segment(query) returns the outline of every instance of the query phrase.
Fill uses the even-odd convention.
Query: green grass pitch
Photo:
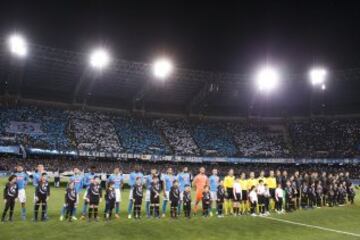
[[[160,219],[147,219],[135,220],[126,218],[128,191],[122,192],[121,218],[107,223],[100,219],[99,223],[93,222],[89,223],[81,220],[72,223],[59,221],[59,215],[64,199],[64,188],[56,189],[52,187],[49,205],[49,221],[33,223],[31,220],[33,215],[33,186],[27,186],[27,222],[20,221],[19,203],[16,204],[15,221],[11,223],[0,223],[0,240],[17,240],[50,239],[58,240],[71,239],[97,240],[138,239],[209,239],[264,239],[269,240],[290,239],[309,240],[314,239],[318,240],[323,239],[329,240],[334,239],[360,239],[360,216],[359,199],[355,205],[350,206],[299,211],[284,215],[273,214],[270,216],[290,221],[358,234],[354,236],[292,224],[259,217],[242,216],[238,217],[227,217],[220,219],[213,217],[208,218],[196,217],[188,220],[181,217],[177,220],[173,220],[168,217]],[[5,179],[0,179],[0,186],[2,190],[4,186]],[[103,212],[104,203],[102,201],[99,213]],[[1,212],[3,208],[3,200],[0,204]],[[82,203],[77,213],[81,212]]]

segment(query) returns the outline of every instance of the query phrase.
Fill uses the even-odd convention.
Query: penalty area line
[[[262,218],[271,220],[286,223],[301,226],[311,228],[325,231],[332,232],[340,234],[348,235],[358,237],[360,238],[360,234],[350,232],[342,231],[325,227],[321,227],[321,226],[307,224],[296,222],[291,221],[277,218],[271,217],[262,217]]]

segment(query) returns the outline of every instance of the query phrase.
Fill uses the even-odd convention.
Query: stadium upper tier
[[[166,117],[143,117],[128,115],[113,114],[106,112],[100,112],[73,110],[67,110],[45,107],[1,107],[0,112],[0,146],[22,145],[26,148],[37,148],[49,150],[71,151],[75,150],[84,151],[94,151],[106,153],[124,153],[195,156],[244,157],[270,157],[274,158],[289,157],[353,157],[359,155],[360,131],[360,119],[309,119],[285,120],[273,122],[265,121],[245,120],[232,121]]]

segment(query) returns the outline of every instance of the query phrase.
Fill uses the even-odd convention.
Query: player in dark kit
[[[191,189],[190,185],[185,185],[185,190],[183,194],[183,209],[185,216],[186,217],[190,219],[191,215],[191,200],[192,202],[191,193]]]
[[[304,181],[301,187],[301,208],[306,208],[308,207],[309,199],[309,188],[308,183]]]
[[[160,202],[160,195],[161,187],[158,176],[153,176],[150,190],[150,216],[155,216],[153,217],[159,218],[160,216],[159,208]]]
[[[98,176],[95,176],[93,182],[92,182],[87,190],[87,192],[86,201],[89,203],[88,220],[90,222],[93,214],[94,217],[94,221],[98,221],[98,208],[102,198],[102,190],[100,184],[100,180]]]
[[[74,181],[70,181],[66,189],[65,198],[65,207],[66,211],[65,215],[65,219],[68,219],[70,223],[72,220],[73,213],[75,208],[75,205],[77,201],[77,193],[75,187],[75,183]]]
[[[308,192],[309,200],[309,207],[312,208],[316,206],[316,199],[317,197],[316,192],[316,188],[315,183],[312,183],[309,188]]]
[[[220,218],[224,217],[223,212],[223,206],[225,199],[225,192],[224,183],[225,182],[221,181],[220,182],[217,189],[217,213],[219,218]]]
[[[209,189],[209,186],[207,185],[205,185],[204,188],[202,200],[203,214],[204,217],[208,217],[209,216],[209,212],[210,208],[211,200]]]
[[[356,193],[355,194],[355,189],[354,189],[352,184],[350,184],[348,188],[348,201],[352,204],[354,204],[354,200]]]
[[[16,175],[11,175],[8,180],[8,182],[5,187],[4,190],[3,196],[5,203],[5,207],[3,212],[2,215],[1,221],[4,222],[8,211],[9,211],[9,221],[13,221],[13,215],[14,211],[15,201],[18,196],[18,188],[16,183],[17,179]]]
[[[47,203],[49,199],[50,193],[50,187],[49,183],[47,180],[46,172],[41,175],[40,181],[38,185],[35,190],[35,198],[34,215],[34,219],[35,223],[38,219],[39,213],[40,204],[41,206],[41,221],[46,221],[46,217]]]
[[[289,212],[295,210],[295,191],[290,181],[287,181],[285,186],[286,186],[284,190],[285,192],[285,210]]]
[[[136,183],[133,189],[134,206],[133,213],[135,219],[140,219],[141,217],[141,208],[143,196],[143,185],[141,176],[136,178]]]
[[[178,206],[180,199],[180,191],[178,185],[178,181],[174,179],[172,187],[170,189],[169,197],[171,204],[171,218],[177,218],[177,212]]]
[[[105,196],[105,220],[108,221],[111,219],[113,209],[115,208],[116,196],[116,194],[114,186],[114,182],[109,182],[107,185]]]

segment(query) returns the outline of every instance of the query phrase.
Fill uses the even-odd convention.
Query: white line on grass
[[[351,236],[360,237],[360,234],[348,232],[338,230],[314,225],[307,224],[296,222],[291,221],[277,218],[271,217],[263,217],[263,218],[276,221],[287,223],[291,224],[296,225],[302,226],[310,228],[317,229],[325,231],[333,232],[341,234],[349,235]]]

